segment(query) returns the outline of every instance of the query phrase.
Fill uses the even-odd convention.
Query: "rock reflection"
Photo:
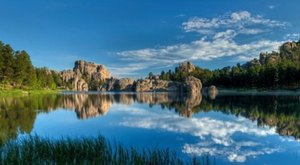
[[[148,104],[150,107],[154,105],[160,105],[164,108],[174,109],[178,113],[182,116],[191,117],[193,113],[195,108],[201,104],[202,96],[200,95],[188,96],[180,95],[176,93],[139,93],[135,94],[125,93],[120,93],[116,94],[112,94],[90,95],[84,94],[64,95],[63,102],[63,108],[68,109],[75,110],[76,114],[79,119],[85,119],[100,116],[106,114],[113,103],[118,103],[127,105],[131,105],[136,102],[137,103]]]
[[[274,127],[279,135],[285,135],[292,136],[298,139],[300,138],[300,100],[299,96],[234,96],[232,95],[228,96],[220,95],[213,100],[208,97],[203,97],[200,95],[182,95],[175,93],[130,93],[84,94],[72,94],[48,95],[41,95],[21,97],[10,97],[0,98],[0,143],[4,143],[7,139],[15,137],[20,132],[30,133],[37,115],[41,112],[46,113],[58,109],[66,109],[76,112],[78,119],[86,119],[104,115],[108,113],[113,104],[123,104],[127,105],[140,104],[147,104],[151,107],[157,105],[164,109],[168,109],[175,112],[184,117],[192,117],[194,113],[216,111],[237,116],[242,116],[253,121],[257,121],[258,126],[266,126]]]
[[[67,109],[75,110],[76,114],[79,119],[85,119],[98,116],[103,115],[107,113],[111,105],[111,101],[110,100],[109,95],[104,95],[100,97],[91,97],[91,95],[81,94],[78,94],[74,95],[65,95],[63,99],[63,101],[62,108]]]

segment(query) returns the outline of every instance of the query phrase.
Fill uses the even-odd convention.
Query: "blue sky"
[[[29,0],[25,1],[17,0],[4,1],[0,0],[0,40],[11,45],[14,49],[27,51],[31,56],[33,64],[38,67],[45,66],[52,69],[60,70],[72,68],[75,60],[80,59],[91,61],[107,66],[115,76],[136,78],[143,77],[150,71],[156,73],[173,68],[180,62],[189,60],[202,67],[213,69],[244,62],[257,56],[261,52],[276,50],[281,43],[288,40],[298,40],[300,31],[299,11],[300,1],[296,0],[283,1],[275,0],[225,0],[142,0],[91,0],[87,1],[81,0]]]

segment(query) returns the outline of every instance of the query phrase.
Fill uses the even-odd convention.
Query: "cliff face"
[[[99,65],[95,63],[94,63],[80,60],[75,62],[75,65],[73,70],[76,75],[80,77],[83,77],[88,80],[97,81],[104,81],[109,78],[111,77],[111,73],[103,66],[105,65]]]
[[[60,75],[65,83],[69,84],[69,87],[76,91],[84,91],[93,90],[98,87],[100,83],[111,77],[111,73],[102,65],[97,65],[99,64],[78,60],[80,61],[75,61],[75,65],[73,69],[74,70],[70,70],[62,71]]]

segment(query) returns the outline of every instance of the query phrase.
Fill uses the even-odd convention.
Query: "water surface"
[[[115,93],[91,94],[67,93],[58,95],[41,95],[18,97],[6,97],[0,99],[0,138],[1,144],[27,134],[33,134],[58,139],[62,137],[78,138],[83,137],[95,137],[101,134],[108,139],[125,145],[140,148],[169,148],[177,152],[184,158],[209,155],[219,164],[297,164],[300,160],[300,96],[296,94],[286,95],[254,95],[222,94],[216,97],[198,96],[191,97],[179,95],[174,93]]]

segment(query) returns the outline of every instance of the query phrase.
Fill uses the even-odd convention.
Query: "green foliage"
[[[31,61],[30,57],[26,51],[15,51],[8,45],[0,42],[0,83],[2,87],[7,88],[11,88],[34,89],[55,89],[59,86],[62,86],[63,84],[62,80],[59,74],[46,68],[34,68]]]
[[[148,77],[151,78],[155,75],[151,72],[149,72]]]
[[[210,70],[197,67],[191,72],[187,72],[183,70],[176,66],[174,73],[170,69],[168,72],[162,71],[160,77],[161,80],[183,81],[184,78],[190,75],[200,79],[204,85],[204,86],[215,85],[222,87],[236,88],[296,88],[300,86],[300,41],[291,43],[291,45],[297,45],[291,49],[283,48],[283,46],[280,47],[280,52],[262,53],[260,55],[260,59],[255,59],[243,65],[238,64],[235,66],[230,67],[230,66],[222,68],[223,69]]]
[[[105,139],[104,137],[100,136],[96,138],[66,139],[56,140],[52,140],[35,136],[28,136],[30,137],[25,137],[17,141],[13,141],[5,145],[1,150],[1,156],[0,158],[1,164],[163,164],[168,165],[197,164],[211,164],[212,162],[208,156],[201,159],[194,158],[190,163],[186,160],[182,160],[176,153],[166,149],[158,149],[150,150],[144,149],[140,150],[133,148],[126,148],[118,144],[112,144]]]

